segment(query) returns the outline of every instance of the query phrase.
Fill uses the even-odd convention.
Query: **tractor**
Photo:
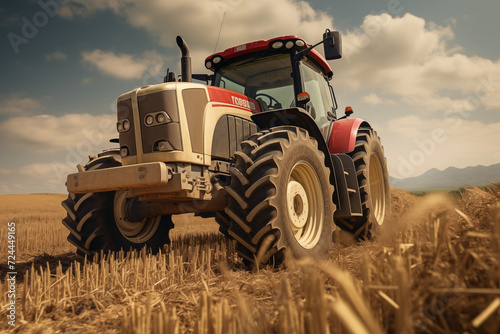
[[[380,139],[367,121],[350,117],[353,112],[351,107],[347,107],[343,116],[336,115],[338,107],[331,81],[333,72],[327,61],[342,58],[342,42],[340,32],[326,30],[320,43],[311,45],[298,36],[285,36],[243,44],[205,58],[205,66],[210,74],[192,74],[190,51],[185,41],[179,35],[176,40],[181,52],[181,77],[168,70],[163,83],[141,87],[121,95],[117,101],[117,137],[110,140],[120,146],[90,156],[87,165],[77,165],[78,172],[67,176],[68,198],[61,203],[68,213],[62,224],[69,230],[68,240],[77,248],[77,254],[90,257],[101,252],[139,250],[145,247],[154,254],[170,243],[169,232],[174,226],[171,216],[191,212],[202,217],[214,217],[221,233],[234,241],[237,252],[248,265],[278,264],[283,262],[286,253],[296,258],[309,257],[316,259],[326,258],[335,240],[365,240],[370,238],[387,219],[390,209],[390,190],[385,156]],[[321,43],[324,49],[324,58],[315,48]]]

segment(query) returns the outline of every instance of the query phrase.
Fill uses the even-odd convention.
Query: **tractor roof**
[[[217,56],[219,56],[226,60],[239,57],[258,52],[268,50],[283,51],[291,48],[286,48],[287,42],[293,41],[293,47],[297,50],[302,50],[311,46],[299,36],[292,35],[282,36],[267,40],[261,40],[248,43],[229,48],[222,52],[216,53],[206,58],[205,63],[211,62]],[[307,57],[315,61],[321,68],[326,75],[331,76],[333,71],[327,62],[316,50],[312,49],[307,55]],[[282,47],[277,48],[271,46],[280,41],[282,42]],[[297,40],[304,42],[304,45],[299,47],[295,44]],[[213,71],[215,69],[209,68]]]

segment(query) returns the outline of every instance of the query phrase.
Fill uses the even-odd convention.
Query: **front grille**
[[[158,150],[158,143],[161,141],[167,141],[174,150],[183,150],[179,120],[179,116],[175,91],[163,91],[138,97],[138,102],[142,137],[143,153],[151,153]],[[145,121],[146,115],[151,113],[165,111],[172,121],[170,123],[153,126],[146,126]]]

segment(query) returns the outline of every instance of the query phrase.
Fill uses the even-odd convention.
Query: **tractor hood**
[[[211,132],[222,115],[232,115],[249,120],[251,115],[261,111],[258,102],[244,95],[222,88],[207,86],[202,84],[183,82],[176,82],[141,87],[120,96],[117,102],[117,128],[119,135],[120,151],[124,165],[161,161],[165,162],[172,161],[191,163],[205,165],[211,163],[212,137]]]

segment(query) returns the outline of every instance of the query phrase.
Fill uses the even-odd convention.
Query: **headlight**
[[[152,125],[154,122],[154,117],[152,115],[148,115],[145,119],[146,125]]]
[[[144,121],[146,125],[146,126],[150,127],[152,126],[156,126],[169,123],[173,121],[172,120],[168,114],[164,111],[160,111],[158,112],[154,112],[146,115]]]
[[[156,119],[158,123],[164,123],[166,121],[166,117],[165,114],[161,113],[159,113],[158,115],[157,113]]]
[[[120,133],[126,132],[130,130],[131,128],[131,124],[129,120],[127,119],[123,120],[121,120],[117,122],[117,131]]]
[[[130,122],[127,118],[125,121],[124,119],[122,126],[124,131],[126,131],[130,130]]]

